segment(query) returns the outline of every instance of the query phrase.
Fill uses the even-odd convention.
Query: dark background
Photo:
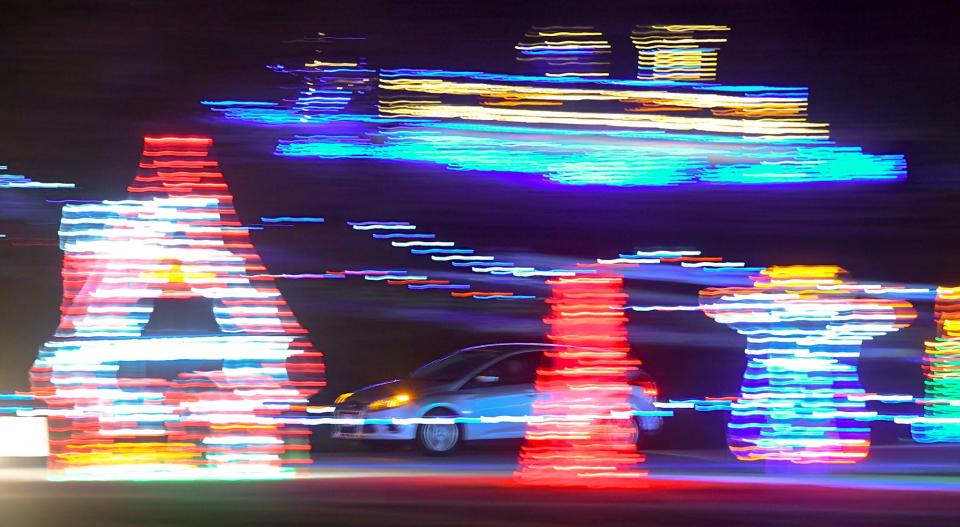
[[[27,388],[26,374],[39,346],[57,327],[60,254],[55,242],[60,209],[43,199],[118,199],[133,176],[145,133],[210,134],[243,220],[256,224],[261,216],[306,215],[327,217],[327,224],[255,231],[254,241],[272,273],[300,273],[349,268],[403,268],[438,275],[449,270],[345,228],[344,220],[407,220],[440,237],[491,253],[579,261],[655,246],[692,247],[750,265],[837,263],[858,279],[932,285],[960,282],[957,203],[959,197],[956,2],[645,1],[617,2],[316,1],[310,2],[0,2],[0,164],[38,181],[76,181],[79,191],[0,191],[0,291],[0,392]],[[514,45],[530,25],[594,25],[614,44],[614,77],[633,77],[636,57],[627,37],[633,23],[716,23],[734,28],[720,53],[719,81],[729,83],[810,86],[810,120],[831,123],[832,137],[842,144],[863,146],[868,152],[906,154],[909,179],[896,184],[834,184],[795,187],[601,188],[562,187],[529,175],[447,171],[434,165],[361,160],[339,161],[286,160],[271,155],[277,139],[292,132],[221,121],[197,103],[204,99],[275,99],[292,95],[289,81],[263,65],[311,60],[308,46],[284,42],[319,32],[368,37],[357,48],[373,66],[439,68],[515,72]],[[450,299],[446,292],[415,292],[352,279],[345,281],[282,281],[279,286],[317,347],[327,354],[332,396],[357,385],[400,375],[424,361],[461,346],[508,340],[542,339],[542,303],[496,303]],[[742,339],[698,313],[633,315],[630,330],[635,349],[668,397],[698,397],[731,394],[738,388],[743,364]],[[919,302],[920,317],[913,328],[866,345],[861,375],[869,391],[919,393],[922,340],[933,336],[930,302]],[[635,294],[663,293],[679,304],[695,304],[698,285],[634,280],[629,285]],[[720,437],[722,414],[679,417],[674,423],[701,423],[704,435]]]

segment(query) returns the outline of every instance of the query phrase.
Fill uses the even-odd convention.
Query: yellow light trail
[[[681,93],[658,90],[639,90],[580,88],[559,88],[482,83],[454,82],[441,79],[397,79],[381,79],[380,88],[384,90],[447,95],[473,95],[511,99],[559,100],[568,101],[598,101],[621,100],[644,101],[697,108],[712,109],[716,108],[760,110],[770,108],[782,113],[788,111],[800,114],[805,111],[807,103],[794,97],[749,97],[730,95]]]
[[[439,104],[422,105],[420,104],[384,106],[381,110],[387,117],[454,118],[479,121],[518,122],[537,124],[583,125],[646,129],[658,129],[676,131],[693,131],[775,137],[825,137],[828,133],[828,124],[781,120],[735,119],[707,118],[660,115],[553,111],[465,105]]]

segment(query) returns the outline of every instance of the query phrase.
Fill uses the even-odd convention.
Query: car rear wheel
[[[632,416],[629,421],[630,425],[630,435],[629,442],[639,448],[643,440],[643,431],[637,418]]]
[[[439,456],[447,455],[455,451],[462,442],[462,429],[460,425],[455,423],[425,423],[419,425],[417,429],[417,444],[426,455]],[[439,410],[428,413],[425,417],[453,417],[452,412]]]

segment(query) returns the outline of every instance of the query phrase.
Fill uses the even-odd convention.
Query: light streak
[[[624,114],[600,112],[573,112],[569,111],[478,107],[465,105],[443,104],[412,104],[384,109],[387,116],[432,119],[460,119],[468,121],[495,122],[506,122],[526,124],[616,127],[622,129],[636,129],[659,130],[666,132],[696,132],[716,134],[730,134],[746,137],[771,137],[782,136],[794,138],[813,138],[827,135],[827,124],[780,120],[764,120],[694,117],[647,114]]]
[[[414,241],[402,242],[394,241],[390,244],[395,247],[452,247],[456,244],[454,242],[434,241]]]
[[[368,275],[364,276],[364,280],[370,280],[374,281],[381,280],[426,280],[429,278],[427,276],[419,275],[413,275],[397,274],[395,275],[386,274],[382,275]]]
[[[663,312],[680,311],[699,311],[703,309],[699,306],[662,306],[654,305],[652,306],[625,306],[621,309],[640,312],[663,311]]]
[[[387,234],[374,234],[371,236],[375,239],[390,239],[394,238],[413,239],[430,239],[435,238],[436,235],[432,234],[420,233],[391,233]]]
[[[34,181],[22,175],[6,173],[8,167],[4,165],[0,165],[0,189],[70,189],[75,188],[75,184],[69,183],[52,182],[52,183]]]
[[[347,222],[350,226],[356,230],[415,230],[417,227],[406,222]]]
[[[261,221],[265,223],[321,223],[325,222],[325,219],[321,217],[299,217],[281,216],[279,217],[261,217]]]
[[[407,289],[416,290],[439,289],[446,289],[461,290],[470,289],[471,285],[467,284],[421,284],[410,283],[406,284]]]
[[[300,273],[298,274],[263,274],[251,275],[251,278],[271,278],[294,279],[296,280],[301,279],[344,279],[348,275],[341,273]]]

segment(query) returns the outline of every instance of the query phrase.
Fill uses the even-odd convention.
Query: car
[[[334,402],[334,416],[344,419],[367,419],[365,423],[342,423],[334,425],[330,436],[335,439],[362,440],[368,445],[391,446],[413,441],[427,455],[442,455],[452,453],[465,441],[522,438],[526,429],[520,417],[531,415],[536,393],[534,383],[545,350],[559,346],[540,343],[505,343],[476,346],[459,350],[422,366],[403,378],[368,386],[339,396]],[[657,385],[646,372],[638,368],[628,373],[628,381],[631,385],[630,403],[635,411],[654,411],[658,393]],[[656,415],[637,415],[631,419],[634,443],[659,430],[663,419]],[[394,420],[439,417],[486,417],[503,416],[508,418],[485,423],[440,421],[436,422],[390,422]]]

